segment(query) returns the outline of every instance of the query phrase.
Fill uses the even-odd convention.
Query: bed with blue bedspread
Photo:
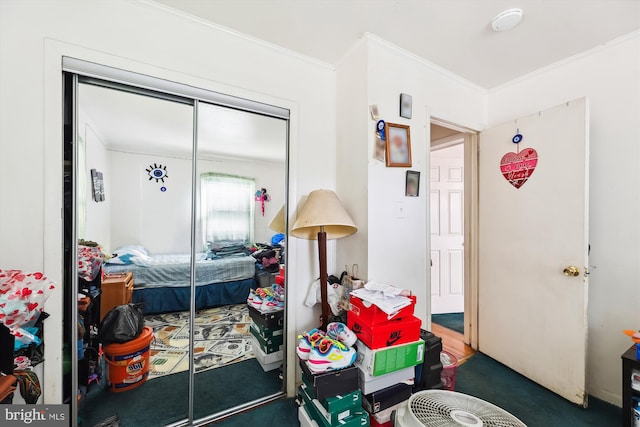
[[[147,314],[190,310],[191,283],[191,256],[187,254],[173,254],[151,255],[139,250],[128,249],[119,251],[116,257],[109,260],[104,264],[105,275],[132,272],[134,281],[133,303],[143,303],[143,311]],[[255,258],[242,253],[230,254],[212,259],[204,253],[197,253],[195,261],[195,293],[196,309],[228,304],[236,304],[246,302],[250,289],[255,287]]]

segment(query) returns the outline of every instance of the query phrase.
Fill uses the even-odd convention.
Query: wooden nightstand
[[[107,313],[116,306],[130,303],[132,299],[132,295],[134,286],[133,275],[130,271],[119,275],[113,275],[105,276],[101,283],[100,308],[100,320],[102,320]]]

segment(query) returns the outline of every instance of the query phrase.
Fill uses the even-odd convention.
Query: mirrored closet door
[[[73,142],[71,224],[64,227],[71,246],[65,308],[66,340],[72,367],[65,394],[72,405],[72,419],[82,426],[93,426],[116,415],[125,425],[200,425],[284,396],[284,314],[285,228],[287,184],[288,111],[265,105],[105,67],[83,74],[81,62],[74,60],[65,73],[66,102],[72,103]],[[270,305],[259,306],[251,300],[257,290]],[[141,331],[126,330],[127,320],[137,320]],[[260,321],[279,316],[280,321],[266,328]],[[78,399],[70,398],[78,389]],[[119,78],[109,78],[115,71]]]
[[[258,322],[267,316],[261,312],[276,312],[280,301],[275,297],[284,290],[275,282],[285,261],[283,225],[272,224],[274,217],[285,204],[286,184],[287,120],[202,102],[197,103],[197,158],[196,188],[197,216],[196,244],[219,262],[229,266],[230,282],[216,285],[221,297],[216,308],[198,311],[196,315],[194,357],[196,368],[194,402],[194,415],[197,420],[213,412],[222,413],[237,410],[255,401],[277,394],[283,390],[282,369],[284,329],[282,324],[270,329],[261,329]],[[253,302],[251,310],[245,301],[247,294],[259,288],[275,296],[264,302],[264,307]],[[196,273],[205,266],[197,265]],[[282,302],[279,313],[284,314]]]
[[[189,322],[191,291],[191,203],[193,144],[193,107],[188,100],[159,98],[129,87],[81,78],[77,88],[76,191],[76,229],[80,267],[104,256],[93,278],[79,271],[78,293],[90,296],[89,310],[79,311],[79,319],[86,332],[78,354],[79,422],[91,426],[114,415],[133,425],[149,425],[150,408],[154,408],[153,422],[157,425],[169,424],[188,418],[190,341]],[[134,310],[143,314],[144,331],[137,338],[129,340],[127,327]],[[129,302],[139,306],[121,312],[112,310]],[[157,410],[158,402],[163,402],[161,411]]]

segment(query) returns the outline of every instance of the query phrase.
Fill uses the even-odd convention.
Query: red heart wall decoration
[[[500,162],[500,168],[503,175],[516,189],[519,189],[528,179],[533,173],[536,167],[538,160],[538,155],[535,149],[531,148],[526,148],[518,153],[510,152],[506,153],[502,158]]]

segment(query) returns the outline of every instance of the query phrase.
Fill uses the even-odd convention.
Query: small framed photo
[[[411,119],[412,115],[412,99],[411,95],[410,95],[402,93],[400,95],[400,116],[404,118]]]
[[[412,167],[410,134],[410,127],[407,125],[395,124],[386,122],[385,126],[386,146],[386,166],[391,167]]]
[[[95,169],[91,169],[92,190],[93,200],[97,202],[105,201],[104,192],[104,187],[103,174]]]
[[[406,173],[405,196],[410,197],[418,197],[419,195],[420,171],[412,171],[408,170]]]

